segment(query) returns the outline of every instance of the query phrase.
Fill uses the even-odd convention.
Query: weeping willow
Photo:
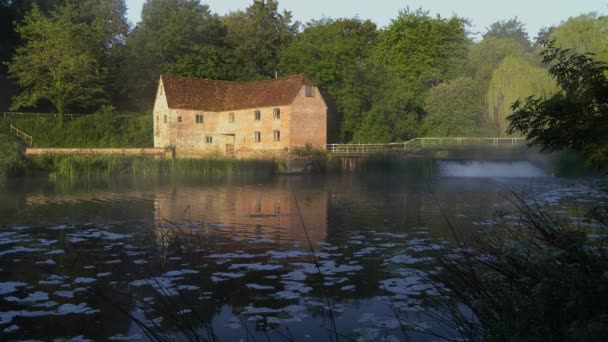
[[[512,55],[505,58],[498,68],[493,72],[486,96],[487,108],[490,118],[501,135],[506,135],[506,130],[508,126],[507,118],[511,113],[511,107],[514,102],[519,99],[524,99],[529,96],[541,97],[545,98],[552,95],[558,90],[554,80],[551,78],[546,69],[534,66],[521,57]]]
[[[567,19],[566,22],[555,28],[550,38],[555,39],[557,47],[572,49],[579,53],[591,53],[595,54],[595,59],[599,61],[608,62],[608,16],[600,16],[596,13],[590,13]]]

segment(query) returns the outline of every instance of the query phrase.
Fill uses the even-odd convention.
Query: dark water
[[[509,211],[511,190],[548,205],[554,214],[572,218],[606,199],[593,179],[555,179],[528,164],[437,164],[433,177],[417,177],[388,174],[269,177],[265,178],[194,179],[171,182],[121,180],[95,185],[69,184],[41,181],[13,182],[0,190],[0,340],[148,340],[139,323],[181,341],[191,333],[206,338],[216,337],[221,340],[329,340],[332,332],[331,313],[343,340],[404,340],[402,325],[408,330],[408,337],[417,341],[436,340],[435,335],[452,337],[455,333],[440,323],[431,303],[437,298],[437,287],[424,276],[435,269],[428,252],[449,247],[453,237],[446,220],[464,236],[473,236],[494,223],[494,213]],[[319,277],[308,242],[313,246],[323,277]],[[590,225],[590,233],[602,234]]]

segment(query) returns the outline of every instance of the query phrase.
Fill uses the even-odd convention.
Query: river
[[[428,251],[449,249],[454,237],[449,225],[464,236],[473,236],[501,219],[513,219],[517,214],[509,212],[514,192],[546,206],[553,214],[573,220],[595,205],[608,200],[605,193],[598,190],[595,178],[558,178],[527,163],[471,163],[437,162],[431,176],[390,173],[222,178],[170,181],[121,180],[76,184],[43,180],[12,181],[2,188],[0,200],[0,339],[71,340],[149,340],[140,324],[176,340],[186,339],[190,334],[222,340],[298,340],[327,341],[336,330],[343,340],[404,340],[403,325],[412,341],[436,340],[438,336],[455,336],[455,332],[442,324],[431,304],[438,290],[424,275],[435,267]],[[590,235],[601,236],[592,223],[587,223]]]

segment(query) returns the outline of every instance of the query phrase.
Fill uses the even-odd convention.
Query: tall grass
[[[9,134],[5,127],[0,127],[0,181],[3,182],[12,177],[17,177],[25,174],[26,168],[26,161],[21,152],[23,148],[23,146],[21,142]]]
[[[465,339],[483,341],[602,341],[608,334],[608,253],[604,240],[590,240],[583,228],[575,223],[554,218],[540,204],[527,202],[516,196],[514,203],[515,211],[509,215],[510,219],[505,219],[470,248],[461,248],[459,254],[438,258],[443,270],[436,280],[449,289],[449,294],[472,311],[473,316],[453,307],[449,312]],[[586,217],[608,229],[608,213],[604,210],[594,210]],[[518,223],[511,223],[514,215],[519,215]]]
[[[67,156],[45,155],[38,157],[32,158],[31,163],[34,169],[40,171],[48,173],[52,178],[73,180],[80,179],[105,178],[113,178],[125,175],[140,178],[158,178],[212,176],[226,176],[246,174],[273,174],[276,170],[276,162],[269,160],[245,160],[223,159],[171,159],[167,160],[142,158],[116,155],[102,156]]]

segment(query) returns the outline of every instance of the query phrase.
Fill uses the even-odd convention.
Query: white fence
[[[428,137],[424,138],[417,138],[401,143],[375,144],[330,144],[326,145],[326,151],[334,153],[351,153],[355,154],[397,151],[415,151],[428,149],[447,148],[462,148],[471,147],[494,148],[518,148],[524,146],[526,141],[525,138],[500,138],[502,137],[486,138],[454,137],[453,138]]]

